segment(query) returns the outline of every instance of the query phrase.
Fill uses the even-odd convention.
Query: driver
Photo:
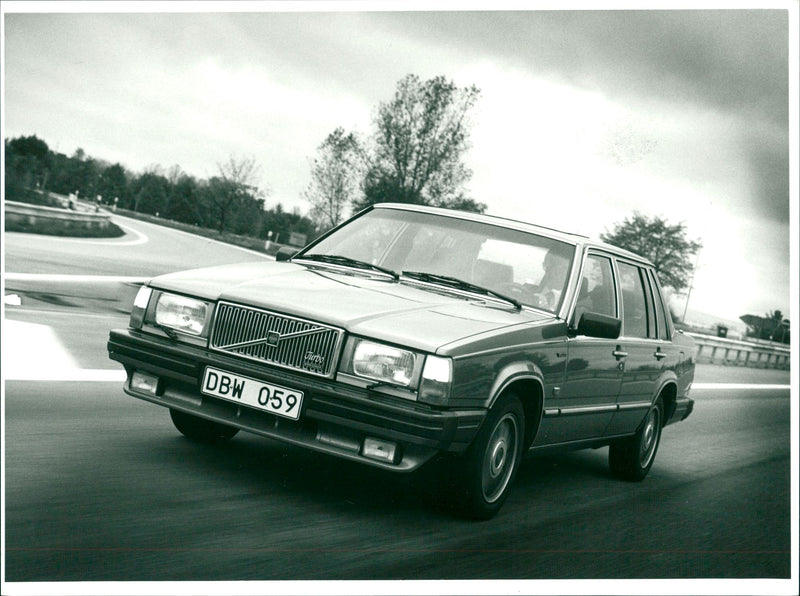
[[[554,312],[558,304],[566,282],[566,278],[569,267],[569,257],[562,251],[557,248],[552,248],[546,254],[543,262],[544,274],[541,279],[534,295],[534,302],[537,306]]]

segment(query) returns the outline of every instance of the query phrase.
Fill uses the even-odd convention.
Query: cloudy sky
[[[773,2],[770,9],[642,10],[496,10],[504,4],[426,3],[446,11],[396,10],[409,4],[376,3],[188,4],[194,12],[166,13],[160,3],[141,3],[135,13],[120,13],[114,3],[92,2],[79,5],[38,3],[4,2],[4,138],[36,134],[54,150],[71,155],[79,146],[91,157],[119,163],[134,171],[175,165],[200,178],[210,177],[229,156],[255,157],[260,167],[260,185],[270,191],[267,204],[308,210],[301,196],[309,181],[309,160],[325,137],[338,126],[368,135],[377,106],[392,97],[397,81],[410,72],[426,79],[441,74],[462,86],[476,85],[482,92],[472,116],[469,194],[488,205],[488,212],[597,237],[634,211],[686,224],[691,237],[703,242],[689,308],[733,320],[746,313],[790,312],[790,243],[796,243],[796,211],[790,212],[790,155],[789,150],[790,80],[796,81],[796,43],[797,1]],[[195,12],[231,10],[231,6],[248,8],[248,12]],[[187,10],[187,5],[172,3],[167,10]],[[674,300],[681,313],[685,297]]]

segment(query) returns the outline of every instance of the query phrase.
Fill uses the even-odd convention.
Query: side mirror
[[[292,247],[284,246],[279,249],[275,257],[277,262],[282,262],[289,261],[298,251]]]
[[[621,319],[597,313],[586,312],[582,314],[576,330],[577,335],[582,335],[599,338],[608,339],[618,339],[621,329]]]

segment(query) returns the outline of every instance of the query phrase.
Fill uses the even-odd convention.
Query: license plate
[[[273,414],[297,420],[299,416],[303,398],[302,392],[240,375],[213,368],[206,367],[201,387],[202,393],[259,409]]]

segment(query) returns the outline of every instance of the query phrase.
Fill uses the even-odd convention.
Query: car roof
[[[490,224],[532,233],[553,238],[583,248],[595,248],[652,266],[649,260],[635,253],[601,241],[586,236],[537,225],[504,217],[414,204],[400,203],[377,203],[371,207],[375,209],[392,209],[434,214]]]

